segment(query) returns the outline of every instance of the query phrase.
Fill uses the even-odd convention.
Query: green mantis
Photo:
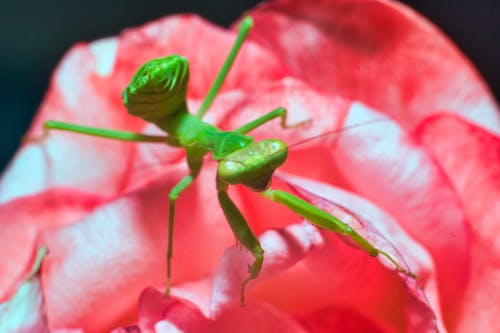
[[[270,139],[257,142],[246,133],[276,118],[280,118],[282,127],[287,128],[287,110],[283,107],[279,107],[232,131],[224,131],[202,120],[218,92],[253,23],[251,17],[246,17],[241,23],[238,36],[224,64],[196,114],[189,113],[186,102],[186,95],[189,76],[188,61],[183,56],[173,55],[149,61],[139,68],[122,94],[124,104],[130,114],[153,123],[165,132],[164,136],[147,135],[129,132],[89,127],[55,121],[49,121],[44,124],[45,130],[61,130],[118,140],[138,142],[158,142],[185,149],[189,173],[176,184],[169,192],[167,267],[165,296],[169,296],[170,291],[172,250],[176,199],[191,185],[198,175],[202,167],[204,156],[210,153],[218,165],[215,183],[220,206],[238,242],[253,255],[254,260],[249,267],[249,276],[241,283],[241,304],[244,304],[245,287],[249,281],[258,277],[264,260],[264,252],[258,240],[241,213],[228,195],[228,186],[240,184],[260,193],[263,197],[287,207],[317,226],[351,238],[358,246],[372,256],[382,255],[392,262],[399,271],[409,274],[387,253],[377,248],[342,221],[296,196],[281,190],[274,190],[269,187],[274,171],[286,161],[288,148],[282,140]]]

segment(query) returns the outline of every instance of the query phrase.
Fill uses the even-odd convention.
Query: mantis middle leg
[[[301,125],[309,120],[304,121],[296,124],[290,125],[287,124],[287,109],[283,107],[279,107],[264,115],[236,129],[235,132],[243,134],[247,133],[252,130],[278,117],[282,118],[281,119],[281,127],[286,129],[290,128],[294,128]]]
[[[190,174],[181,179],[169,192],[169,222],[168,227],[167,260],[167,265],[166,288],[164,294],[165,297],[169,297],[171,284],[171,261],[173,254],[173,235],[174,227],[175,205],[176,201],[182,192],[190,186],[198,174],[201,168],[203,160],[203,152],[195,152],[187,149],[187,157]]]

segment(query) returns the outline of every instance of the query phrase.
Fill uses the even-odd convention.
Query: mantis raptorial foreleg
[[[395,266],[398,271],[408,275],[413,276],[413,274],[399,265],[389,254],[375,247],[367,240],[359,234],[347,224],[343,222],[329,213],[315,206],[296,196],[284,191],[267,189],[261,193],[264,197],[273,201],[284,205],[310,222],[322,228],[336,233],[347,236],[354,241],[357,245],[371,256],[376,256],[381,255],[388,259]]]
[[[240,300],[242,307],[244,304],[244,293],[246,284],[251,280],[256,278],[259,274],[264,260],[264,252],[257,238],[250,228],[244,217],[230,198],[227,192],[227,185],[217,179],[217,190],[219,202],[221,207],[234,235],[240,244],[244,246],[247,250],[251,252],[255,260],[249,267],[249,276],[242,282]]]

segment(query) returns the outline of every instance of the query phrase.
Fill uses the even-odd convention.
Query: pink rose
[[[273,182],[343,219],[379,247],[386,250],[418,276],[418,281],[395,271],[387,260],[371,257],[335,234],[317,229],[285,209],[239,186],[229,191],[266,250],[262,274],[248,286],[245,308],[239,308],[240,285],[252,256],[238,247],[216,200],[214,179],[216,163],[207,161],[199,178],[178,200],[174,241],[172,298],[163,299],[169,190],[187,171],[182,150],[158,144],[133,144],[54,131],[44,142],[23,144],[0,183],[0,319],[5,320],[8,306],[29,272],[37,247],[46,246],[50,251],[33,285],[33,292],[23,299],[39,332],[136,332],[364,332],[500,332],[497,314],[500,309],[500,242],[496,236],[500,229],[500,117],[497,104],[471,64],[434,26],[408,8],[390,1],[284,0],[264,4],[250,12],[256,23],[224,86],[205,119],[224,129],[232,129],[280,105],[288,107],[291,123],[310,118],[311,122],[296,129],[282,130],[276,120],[252,132],[256,139],[278,137],[292,144],[321,133],[377,119],[381,121],[319,138],[292,148],[287,161]],[[149,59],[174,53],[188,57],[191,71],[188,94],[189,109],[196,110],[236,37],[235,30],[225,31],[191,14],[168,17],[122,33],[119,37],[73,46],[56,70],[48,92],[27,136],[41,135],[43,122],[49,119],[147,133],[159,133],[153,126],[128,115],[121,103],[121,92],[139,66]]]

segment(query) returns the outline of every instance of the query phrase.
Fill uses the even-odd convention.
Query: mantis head
[[[130,83],[124,90],[122,94],[122,99],[125,106],[130,114],[141,118],[147,121],[155,123],[161,120],[169,117],[182,109],[186,109],[186,95],[189,76],[189,68],[187,58],[177,55],[170,55],[170,56],[151,60],[142,65],[134,75]]]
[[[267,189],[270,185],[272,176],[275,170],[284,163],[287,157],[288,151],[286,144],[282,141],[277,139],[269,139],[250,144],[229,154],[219,161],[217,175],[224,183],[233,185],[242,184],[255,191],[261,192]]]

